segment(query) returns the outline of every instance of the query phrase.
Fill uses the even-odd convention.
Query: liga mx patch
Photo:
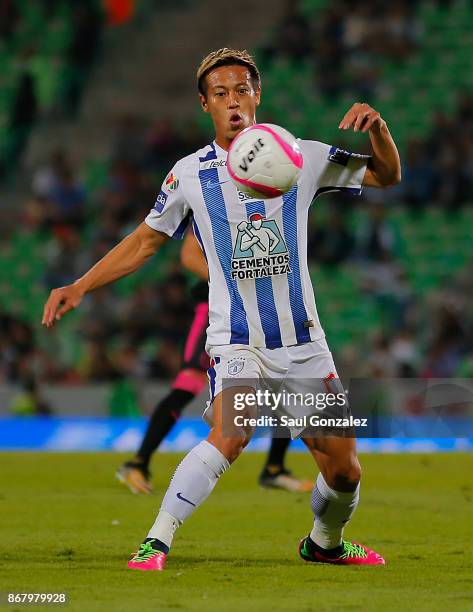
[[[332,146],[329,153],[328,160],[332,162],[346,167],[350,158],[352,155],[352,153],[343,149]]]
[[[166,203],[168,196],[161,190],[158,195],[154,206],[158,213],[161,213]]]
[[[170,172],[166,178],[165,181],[165,186],[167,190],[171,192],[176,190],[177,189],[179,185],[179,181],[177,177],[172,173],[174,172]]]

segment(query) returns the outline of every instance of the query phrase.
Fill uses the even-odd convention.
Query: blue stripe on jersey
[[[207,371],[208,376],[209,378],[210,392],[210,402],[212,403],[215,397],[215,388],[216,372],[214,367],[210,367]]]
[[[283,196],[283,204],[282,213],[284,229],[284,238],[289,252],[290,260],[290,265],[292,273],[288,274],[288,278],[290,302],[295,330],[298,344],[311,341],[309,329],[304,325],[308,320],[308,318],[304,303],[299,262],[298,247],[297,208],[297,184],[290,191]]]
[[[187,228],[189,224],[189,222],[192,216],[192,212],[189,212],[182,220],[181,222],[175,231],[172,235],[173,240],[174,239],[182,239]]]
[[[220,357],[216,357],[211,359],[210,363],[210,367],[208,368],[207,373],[209,379],[210,391],[210,403],[212,403],[215,397],[215,393],[216,371],[213,365],[218,365],[220,362]]]
[[[204,256],[207,261],[207,258],[204,246],[199,229],[195,220],[195,218],[193,218],[193,222],[192,222],[194,234],[199,243],[204,255]]]
[[[222,268],[230,298],[230,315],[231,333],[230,344],[249,344],[249,332],[248,323],[241,296],[238,290],[237,281],[231,277],[232,245],[232,238],[223,194],[219,181],[218,170],[214,168],[199,170],[199,178],[204,199],[211,224],[216,253]],[[209,181],[213,184],[211,189],[206,186]],[[212,158],[207,155],[206,160]]]
[[[267,348],[278,348],[283,346],[282,342],[278,316],[275,303],[272,281],[271,277],[264,277],[254,279],[259,314],[265,339],[265,344]],[[266,218],[266,213],[264,201],[248,202],[246,206],[247,217],[255,213],[259,213]]]
[[[199,162],[203,162],[208,161],[213,159],[217,159],[217,156],[215,146],[212,142],[209,146],[211,147],[210,149],[204,157],[199,157]]]

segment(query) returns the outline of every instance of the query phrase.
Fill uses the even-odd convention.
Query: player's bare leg
[[[357,455],[355,438],[331,436],[316,438],[302,438],[314,458],[327,484],[334,489],[344,492],[352,492],[357,488],[361,479],[361,467]]]
[[[206,440],[200,443],[187,454],[177,468],[165,495],[158,516],[147,537],[128,564],[129,569],[150,570],[162,570],[176,530],[207,498],[214,488],[219,478],[237,458],[248,443],[253,432],[249,429],[238,428],[231,423],[224,423],[224,406],[228,406],[227,402],[233,403],[234,393],[254,393],[253,389],[246,387],[236,387],[222,392],[216,396],[213,402],[213,423],[212,428]]]
[[[352,438],[329,436],[318,438],[303,438],[319,467],[320,471],[315,484],[312,496],[312,509],[314,513],[314,523],[311,533],[301,541],[299,548],[300,555],[305,561],[322,562],[343,565],[355,564],[360,565],[384,564],[384,560],[379,554],[360,544],[343,540],[343,530],[358,506],[361,470],[356,451],[356,440]]]
[[[233,387],[219,393],[215,398],[213,402],[213,424],[208,436],[207,441],[217,448],[226,458],[230,464],[235,461],[249,442],[253,434],[254,430],[250,428],[244,428],[236,426],[231,419],[224,420],[224,416],[225,412],[224,407],[228,408],[234,406],[234,398],[235,394],[253,394],[255,389],[248,387]],[[246,410],[241,413],[244,416],[249,416],[250,412]]]

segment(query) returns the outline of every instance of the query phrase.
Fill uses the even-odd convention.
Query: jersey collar
[[[213,144],[214,146],[218,157],[227,157],[228,153],[228,152],[218,145],[214,139]]]

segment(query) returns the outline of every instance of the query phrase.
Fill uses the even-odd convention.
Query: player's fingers
[[[365,111],[360,112],[357,117],[355,122],[354,123],[354,130],[355,132],[359,131],[362,125],[366,118],[369,114],[369,111]]]
[[[48,327],[52,325],[54,321],[55,315],[61,299],[59,295],[56,290],[53,290],[50,295],[45,305],[43,315],[43,319],[42,323]]]
[[[362,131],[365,132],[369,130],[374,124],[380,120],[380,113],[375,111],[374,111],[370,113],[369,113],[364,124],[363,123]]]
[[[348,129],[351,127],[356,116],[356,111],[352,107],[345,115],[339,125],[339,129]]]
[[[45,326],[49,311],[48,303],[47,301],[43,308],[43,311],[42,320],[41,322],[43,326],[44,324]]]
[[[340,123],[339,126],[340,129],[348,129],[353,126],[353,122],[355,121],[358,114],[363,107],[368,106],[364,103],[355,103],[347,112]]]
[[[67,299],[63,305],[62,306],[57,312],[55,318],[58,322],[62,317],[63,315],[75,308],[76,305],[71,299]]]
[[[346,114],[345,114],[339,125],[339,129],[347,129],[346,126],[348,113]]]

